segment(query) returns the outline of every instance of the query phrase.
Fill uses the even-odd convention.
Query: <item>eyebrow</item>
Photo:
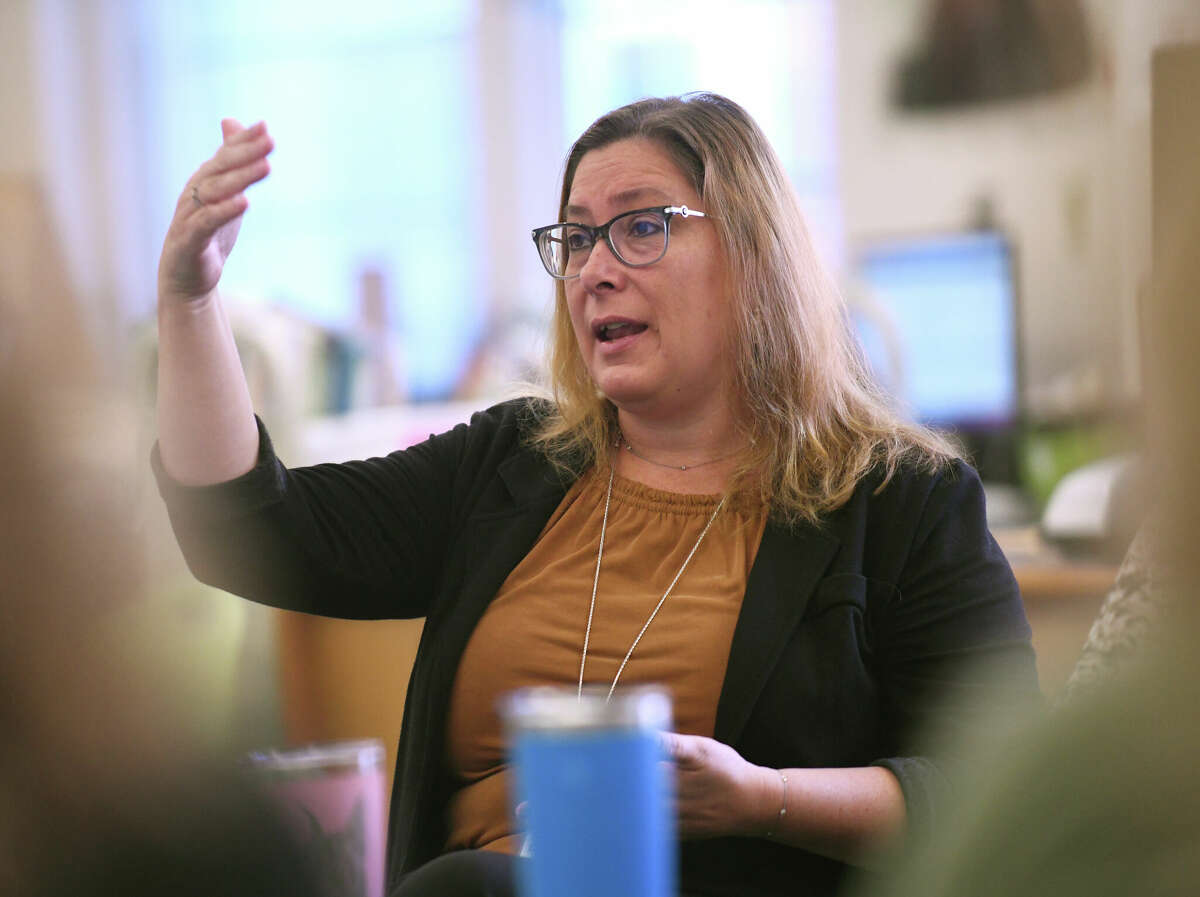
[[[630,203],[645,198],[655,197],[662,200],[665,205],[669,201],[665,192],[653,187],[637,187],[617,193],[609,197],[609,201],[619,204]],[[567,217],[583,216],[589,211],[586,207],[577,205],[568,205],[564,210]]]

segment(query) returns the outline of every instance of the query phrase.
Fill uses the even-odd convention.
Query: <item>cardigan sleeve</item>
[[[895,593],[880,622],[877,662],[887,723],[904,755],[875,761],[895,774],[903,788],[912,832],[919,834],[937,826],[938,809],[961,776],[971,774],[956,761],[966,753],[968,741],[987,738],[987,732],[1015,713],[1028,712],[1042,705],[1030,632],[1015,577],[987,527],[984,492],[976,472],[966,464],[956,463],[933,482],[914,530],[911,549],[897,580]]]
[[[259,420],[260,451],[254,468],[236,480],[210,486],[192,487],[173,481],[163,468],[156,445],[151,462],[178,542],[191,571],[201,581],[261,603],[292,610],[350,619],[417,617],[426,615],[470,480],[469,469],[495,435],[498,413],[480,412],[467,424],[382,458],[288,469],[278,460],[265,427]]]

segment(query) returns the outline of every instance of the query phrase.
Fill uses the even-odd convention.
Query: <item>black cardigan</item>
[[[1030,632],[1013,575],[986,527],[982,486],[971,467],[957,462],[936,475],[901,469],[880,492],[878,474],[864,479],[847,503],[817,526],[768,524],[749,576],[718,704],[714,735],[753,763],[774,767],[886,766],[899,778],[913,828],[932,826],[948,767],[927,744],[927,731],[962,728],[1002,700],[1038,696]],[[385,458],[288,470],[276,459],[264,429],[257,467],[231,483],[189,488],[169,480],[155,456],[155,468],[177,537],[193,574],[209,584],[275,607],[350,619],[427,617],[406,699],[389,824],[389,883],[439,854],[446,840],[445,807],[454,787],[444,762],[448,701],[460,656],[483,610],[530,547],[570,485],[525,441],[529,416],[526,402],[509,402],[476,414],[468,424]],[[690,892],[720,895],[827,894],[837,890],[846,868],[836,861],[760,839],[720,838],[682,844],[681,887]]]

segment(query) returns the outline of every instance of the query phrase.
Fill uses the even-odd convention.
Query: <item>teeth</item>
[[[595,332],[598,338],[605,341],[618,338],[612,334],[619,330],[623,334],[627,333],[636,334],[647,328],[645,324],[641,325],[630,321],[620,321],[616,322],[610,322],[597,326]]]

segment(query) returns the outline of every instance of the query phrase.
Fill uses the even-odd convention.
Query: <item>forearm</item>
[[[233,334],[216,290],[201,298],[185,301],[160,300],[158,315],[159,341],[157,409],[160,455],[167,474],[188,485],[201,485],[227,481],[252,469],[258,452],[258,434],[250,395],[235,344]]]
[[[872,853],[889,845],[903,832],[906,817],[904,797],[899,782],[891,772],[881,767],[831,768],[814,769],[796,768],[779,770],[758,767],[752,813],[745,835],[763,837],[856,865],[869,861]]]

